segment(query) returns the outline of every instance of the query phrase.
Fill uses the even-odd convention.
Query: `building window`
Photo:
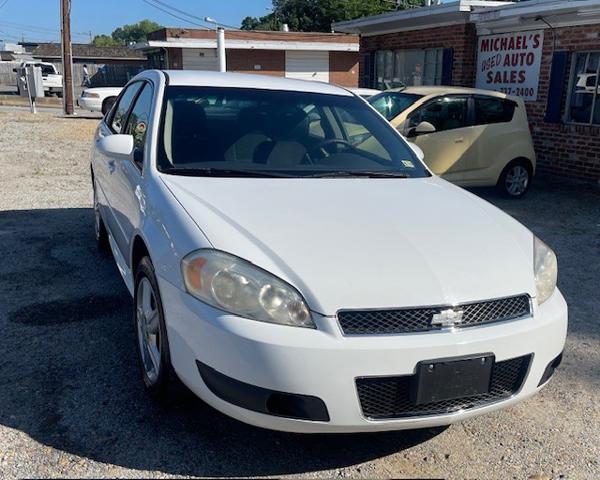
[[[572,63],[572,70],[570,83],[571,87],[567,108],[567,120],[572,123],[600,125],[600,87],[599,83],[600,71],[600,52],[579,52],[574,55]]]
[[[440,85],[442,79],[443,57],[443,48],[437,49],[415,50],[384,50],[376,52],[375,79],[375,87],[379,89],[384,89],[405,86],[436,85]]]

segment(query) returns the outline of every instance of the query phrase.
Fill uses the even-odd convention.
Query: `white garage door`
[[[318,81],[329,82],[329,51],[286,51],[286,77],[291,78],[307,80],[314,80]]]
[[[196,49],[184,48],[182,51],[182,57],[183,69],[217,71],[219,70],[216,49]]]

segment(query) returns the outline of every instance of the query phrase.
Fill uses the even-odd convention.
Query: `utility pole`
[[[63,78],[63,110],[66,115],[72,115],[74,111],[73,74],[71,37],[70,22],[71,0],[60,0],[61,12],[61,28],[62,50]]]
[[[219,69],[220,72],[227,72],[226,65],[226,61],[225,38],[225,29],[221,27],[217,27],[217,49]]]
[[[216,28],[217,52],[217,56],[219,68],[220,72],[227,72],[226,63],[226,57],[225,34],[225,30],[222,24],[221,24],[209,16],[204,17],[204,21],[211,24],[214,24]]]

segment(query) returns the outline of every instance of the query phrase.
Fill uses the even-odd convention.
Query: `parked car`
[[[152,396],[163,397],[180,381],[214,408],[242,421],[272,429],[303,432],[340,432],[403,429],[444,425],[515,404],[542,389],[560,362],[567,329],[567,305],[556,287],[557,261],[552,250],[517,221],[486,202],[430,173],[419,157],[419,148],[410,144],[365,102],[343,88],[323,83],[232,73],[148,70],[131,80],[97,128],[91,161],[96,237],[101,249],[109,245],[132,299],[138,354],[144,386]]]
[[[86,110],[100,112],[105,115],[110,109],[118,96],[122,90],[122,87],[94,87],[84,89],[77,101],[78,106]]]
[[[576,89],[575,93],[589,93],[593,94],[595,89],[598,92],[600,92],[600,86],[597,86],[597,75],[589,73],[582,73],[577,76]]]
[[[491,91],[464,88],[442,87],[408,87],[386,91],[369,98],[369,103],[385,117],[407,138],[418,145],[425,153],[425,162],[433,172],[454,183],[463,186],[497,186],[500,192],[511,198],[520,198],[528,191],[535,171],[536,158],[523,99]]]
[[[54,64],[46,62],[30,61],[25,61],[20,64],[20,66],[12,70],[17,74],[17,91],[20,96],[22,90],[27,91],[26,80],[26,67],[31,66],[40,67],[42,72],[42,79],[45,95],[51,95],[55,94],[58,97],[62,97],[63,87],[63,78]]]

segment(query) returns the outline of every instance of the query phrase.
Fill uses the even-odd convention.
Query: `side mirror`
[[[431,133],[434,133],[436,130],[435,126],[429,122],[423,121],[416,126],[409,129],[406,134],[406,137],[409,138]]]
[[[99,152],[110,157],[117,157],[123,159],[131,158],[134,148],[134,140],[132,135],[120,134],[115,134],[99,138],[96,142],[96,146]]]

